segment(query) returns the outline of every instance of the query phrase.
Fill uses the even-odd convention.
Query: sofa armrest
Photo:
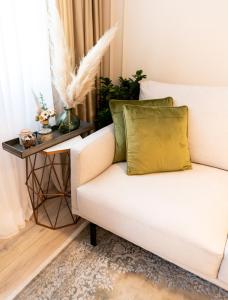
[[[72,189],[75,189],[79,186],[83,184],[96,177],[112,164],[114,156],[115,146],[114,131],[113,124],[112,124],[94,133],[83,139],[76,144],[71,149],[71,181]]]

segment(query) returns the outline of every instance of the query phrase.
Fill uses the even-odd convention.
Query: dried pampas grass
[[[64,103],[65,106],[68,106],[68,101],[66,92],[67,88],[70,83],[72,79],[70,74],[73,72],[73,68],[71,64],[71,57],[64,34],[63,27],[56,5],[54,3],[49,9],[49,34],[51,61],[52,81],[55,88],[60,98]]]
[[[98,41],[95,46],[91,48],[87,54],[81,61],[76,75],[72,74],[72,80],[70,84],[67,89],[67,93],[68,99],[70,103],[75,102],[76,105],[82,103],[85,97],[94,87],[94,80],[98,70],[99,65],[104,54],[109,46],[115,35],[117,31],[117,25],[107,31]]]
[[[50,36],[51,61],[51,65],[53,84],[65,106],[69,108],[74,107],[84,101],[85,97],[94,87],[95,78],[102,58],[116,34],[117,30],[117,25],[108,30],[98,41],[95,46],[90,49],[85,57],[81,61],[76,73],[71,64],[71,56],[66,41],[61,20],[56,7],[52,7],[52,11],[50,15],[50,28],[49,32]]]

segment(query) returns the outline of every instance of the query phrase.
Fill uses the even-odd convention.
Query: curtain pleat
[[[107,15],[110,15],[110,0],[57,0],[57,5],[63,24],[67,42],[73,56],[72,62],[73,66],[78,67],[81,59],[85,56],[88,51],[97,41],[110,26],[110,18],[107,18]],[[85,103],[77,106],[77,112],[82,120],[88,121],[92,121],[95,119],[96,109],[96,94],[93,90],[86,98]],[[98,75],[98,76],[109,76],[109,53],[107,53],[102,61]]]

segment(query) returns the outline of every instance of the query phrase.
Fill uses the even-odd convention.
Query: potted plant
[[[111,99],[128,100],[138,100],[139,98],[140,86],[139,82],[147,76],[143,74],[143,70],[137,70],[135,74],[131,78],[127,78],[119,77],[119,84],[115,85],[113,84],[111,79],[107,77],[100,77],[100,88],[98,93],[97,106],[96,118],[95,123],[97,130],[112,123],[112,119],[111,114],[109,107],[109,102]]]

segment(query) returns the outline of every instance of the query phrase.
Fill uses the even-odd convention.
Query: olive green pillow
[[[128,175],[144,174],[156,172],[174,171],[191,169],[191,164],[188,146],[188,139],[187,135],[188,125],[188,106],[174,107],[144,107],[128,105],[124,105],[124,115],[126,134],[127,158],[127,171]]]
[[[125,128],[123,116],[123,106],[127,104],[145,106],[173,106],[173,100],[170,96],[166,98],[149,100],[111,100],[109,103],[110,108],[114,125],[115,133],[115,149],[114,162],[125,161],[126,161],[126,147]]]

